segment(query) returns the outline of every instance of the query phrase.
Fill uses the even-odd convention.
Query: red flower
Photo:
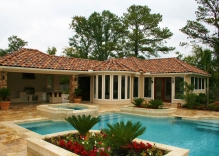
[[[89,156],[96,156],[97,154],[96,155],[97,151],[95,150],[90,150],[89,152]]]
[[[100,155],[101,156],[109,156],[107,152],[106,154],[106,152],[101,150]]]
[[[147,143],[146,144],[142,142],[139,143],[135,141],[132,142],[132,143],[125,146],[122,148],[132,149],[137,152],[140,152],[148,149],[149,148],[153,147],[152,146],[151,144]]]
[[[66,144],[64,140],[61,139],[59,142],[59,146],[61,147],[65,147],[66,145],[64,144]]]
[[[72,141],[70,141],[65,145],[66,149],[70,149],[70,148],[72,145]]]

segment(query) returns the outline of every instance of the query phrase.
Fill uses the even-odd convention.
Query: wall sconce
[[[153,83],[153,79],[151,77],[151,83]]]
[[[172,78],[172,83],[174,83],[174,78]]]

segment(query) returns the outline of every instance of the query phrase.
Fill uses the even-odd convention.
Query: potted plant
[[[75,88],[74,91],[74,100],[73,98],[74,103],[80,103],[82,98],[81,94],[82,90],[79,88]]]
[[[0,88],[0,96],[1,102],[0,103],[2,111],[3,110],[8,110],[10,105],[10,100],[8,96],[10,95],[10,89],[6,87],[2,88]]]

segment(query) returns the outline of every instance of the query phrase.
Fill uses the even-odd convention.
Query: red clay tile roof
[[[86,71],[90,70],[99,71],[124,71],[139,72],[155,74],[164,73],[195,73],[200,74],[207,75],[208,73],[193,66],[175,58],[171,58],[151,59],[149,60],[139,59],[135,57],[122,58],[114,59],[116,58],[111,58],[107,60],[103,61],[99,61],[86,59],[66,57],[55,56],[49,55],[34,49],[28,49],[24,48],[11,54],[5,55],[7,56],[0,57],[0,65],[2,66],[21,67],[45,69],[67,70],[80,71]]]
[[[37,50],[24,48],[11,54],[9,54],[0,58],[0,65],[4,66],[21,67],[36,68],[47,69],[66,70],[86,71],[93,68],[93,66],[97,66],[101,63],[100,61],[84,59],[76,58],[65,57],[55,56],[49,55],[39,51]]]
[[[132,70],[127,66],[123,64],[117,59],[113,58],[109,58],[109,59],[104,61],[100,64],[92,68],[94,71],[134,71]]]

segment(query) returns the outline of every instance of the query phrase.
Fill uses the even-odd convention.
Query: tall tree
[[[73,37],[69,39],[69,45],[73,48],[71,49],[65,49],[68,51],[64,51],[64,53],[67,52],[66,54],[68,54],[69,56],[73,56],[74,52],[73,49],[74,49],[79,52],[78,53],[77,57],[78,56],[82,58],[88,58],[90,51],[91,53],[92,47],[92,41],[93,43],[91,36],[90,37],[91,31],[89,27],[88,21],[85,17],[79,16],[75,16],[74,18],[73,16],[72,22],[70,25],[70,29],[71,27],[74,31],[74,33],[75,33]]]
[[[196,0],[198,4],[199,4],[198,9],[195,13],[196,15],[196,19],[197,20],[193,21],[188,20],[186,26],[185,25],[180,31],[189,36],[187,37],[193,40],[190,41],[191,44],[195,44],[200,43],[208,45],[213,48],[214,48],[214,51],[213,52],[216,57],[219,57],[219,1],[217,0]],[[216,31],[212,32],[207,28],[206,29],[206,25],[211,26],[215,28],[215,30]],[[187,45],[189,44],[185,42],[182,42],[181,44],[182,46]]]
[[[12,36],[8,38],[9,43],[8,44],[8,49],[0,49],[0,56],[3,56],[9,53],[11,53],[20,49],[23,48],[23,47],[28,45],[28,42],[27,42],[16,36]]]
[[[57,49],[53,46],[52,48],[48,47],[47,52],[47,54],[52,55],[56,55]]]
[[[90,26],[92,30],[92,37],[94,40],[94,49],[91,53],[91,56],[93,59],[104,60],[108,59],[108,57],[113,55],[115,51],[120,51],[121,49],[121,41],[123,37],[123,35],[122,37],[124,31],[123,26],[118,16],[117,16],[109,11],[103,11],[102,14],[97,13],[95,12],[90,16],[88,20],[89,20]]]
[[[128,32],[126,40],[127,40],[126,49],[130,52],[129,55],[133,55],[137,57],[143,57],[158,56],[158,52],[167,53],[170,51],[175,49],[176,48],[164,46],[165,42],[166,44],[166,39],[168,39],[173,35],[168,28],[161,28],[157,25],[162,21],[162,15],[158,14],[151,14],[151,9],[146,6],[133,5],[128,8],[127,13],[124,13],[123,22],[127,28]]]
[[[69,44],[75,48],[82,58],[88,58],[100,60],[104,60],[108,59],[109,56],[113,55],[122,48],[120,45],[123,36],[121,32],[123,32],[124,31],[123,26],[118,16],[117,16],[109,11],[104,11],[100,13],[95,12],[90,15],[88,19],[84,18],[86,17],[76,16],[74,17],[70,26],[75,31],[75,35],[71,38]]]

